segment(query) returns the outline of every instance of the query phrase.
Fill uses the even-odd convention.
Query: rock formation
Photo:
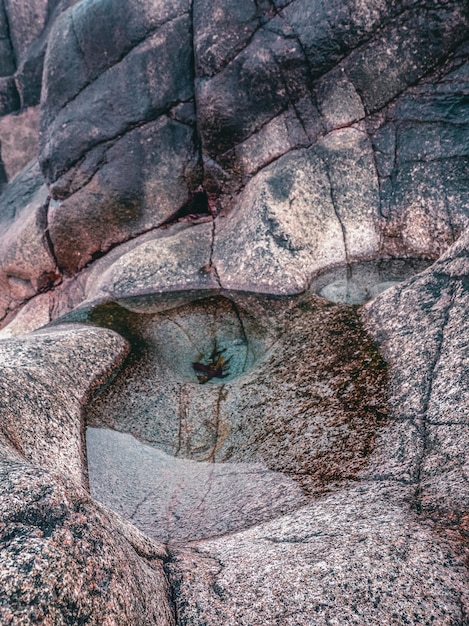
[[[462,626],[469,623],[469,400],[467,331],[469,296],[469,13],[466,0],[141,0],[2,0],[0,10],[0,622],[5,625],[236,625],[423,624]]]

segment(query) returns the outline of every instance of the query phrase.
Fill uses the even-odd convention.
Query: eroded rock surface
[[[5,0],[0,3],[0,279],[0,620],[5,624],[188,625],[431,624],[463,626],[469,622],[468,573],[469,496],[467,356],[469,154],[468,150],[468,13],[466,0],[335,0],[328,2],[305,0],[143,0]]]

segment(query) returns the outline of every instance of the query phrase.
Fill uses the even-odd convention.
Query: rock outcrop
[[[466,0],[239,0],[36,0],[28,2],[0,2],[0,450],[0,621],[6,625],[210,625],[411,624],[466,625],[469,620],[468,574],[469,492],[468,290],[469,286],[469,15]]]

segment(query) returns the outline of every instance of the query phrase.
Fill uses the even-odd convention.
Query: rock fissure
[[[221,407],[222,401],[226,398],[225,391],[225,385],[222,384],[219,389],[216,401],[215,410],[215,433],[214,444],[209,456],[208,459],[210,462],[215,463],[215,459],[217,451],[218,451],[220,434],[220,424],[221,416],[220,418]]]
[[[207,267],[209,272],[212,272],[219,287],[223,289],[221,280],[217,269],[215,263],[214,265],[213,259],[215,251],[216,239],[216,216],[213,216],[212,219],[211,242],[210,247],[210,253]]]
[[[63,103],[61,107],[54,112],[54,116],[57,117],[66,107],[75,102],[78,97],[96,80],[112,68],[124,61],[128,55],[141,45],[150,37],[158,32],[162,28],[174,21],[189,14],[186,11],[174,16],[163,22],[154,28],[149,30],[142,38],[138,40],[130,47],[126,48],[122,55],[110,66],[106,68],[101,72],[96,75],[82,86],[79,91],[70,98],[67,102]],[[79,48],[84,62],[86,62],[85,56],[79,45],[74,26],[73,28],[77,47]],[[71,13],[73,25],[73,9]]]
[[[349,267],[351,261],[348,249],[347,240],[347,236],[346,229],[340,214],[340,210],[337,201],[332,178],[329,170],[329,166],[326,162],[326,169],[325,169],[329,187],[330,198],[334,213],[340,227],[343,242],[345,262]]]
[[[441,326],[438,343],[433,357],[429,364],[427,377],[428,377],[427,387],[422,400],[422,409],[418,425],[422,444],[422,450],[419,456],[416,471],[416,481],[417,485],[415,493],[415,509],[420,515],[424,510],[424,506],[422,502],[423,489],[422,488],[422,475],[423,465],[429,449],[429,442],[427,418],[433,391],[434,376],[440,360],[445,340],[445,329],[449,321],[450,314],[455,298],[459,281],[454,281],[449,295],[449,302],[443,313]]]

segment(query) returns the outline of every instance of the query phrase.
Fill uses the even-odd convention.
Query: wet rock
[[[362,331],[354,310],[331,305],[311,295],[294,301],[236,295],[233,299],[214,297],[158,313],[142,305],[137,313],[103,307],[89,314],[89,321],[117,328],[132,342],[133,348],[127,366],[113,384],[88,410],[89,424],[96,426],[105,426],[129,433],[169,454],[199,461],[261,463],[272,470],[291,476],[309,492],[321,491],[330,482],[354,476],[365,463],[377,431],[386,420],[385,366]]]
[[[91,495],[130,521],[149,536],[166,543],[177,543],[210,537],[235,531],[278,516],[303,504],[306,498],[299,486],[283,474],[270,471],[263,464],[231,463],[216,464],[178,459],[150,446],[141,443],[131,436],[107,429],[88,428],[87,433],[87,452]]]
[[[311,289],[327,300],[333,302],[351,305],[362,304],[374,298],[384,291],[402,282],[427,268],[431,263],[431,261],[419,259],[382,259],[378,261],[359,262],[329,270],[314,278],[311,284]]]

